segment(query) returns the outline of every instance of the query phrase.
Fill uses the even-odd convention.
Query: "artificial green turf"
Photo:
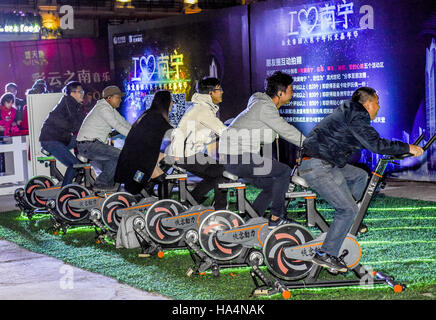
[[[70,229],[67,233],[56,236],[51,233],[51,223],[48,217],[39,216],[30,221],[22,217],[18,211],[0,214],[0,238],[14,242],[23,247],[32,251],[52,256],[72,265],[116,279],[120,282],[143,290],[155,292],[176,299],[282,299],[278,294],[268,297],[249,297],[250,292],[254,289],[249,273],[249,268],[222,269],[220,277],[216,278],[210,273],[202,276],[195,275],[191,277],[186,276],[186,269],[193,265],[192,261],[187,250],[166,251],[164,259],[136,257],[140,249],[117,249],[111,244],[96,244],[93,228],[84,228]],[[382,271],[395,277],[398,281],[407,285],[407,290],[397,295],[386,285],[377,285],[370,289],[363,288],[359,286],[353,287],[321,289],[291,289],[292,299],[359,299],[434,299],[436,295],[436,203],[378,196],[373,200],[364,222],[369,226],[369,232],[358,237],[364,254],[360,262],[368,268]],[[290,217],[304,224],[303,209],[297,209],[297,202],[292,202],[288,208]],[[327,220],[331,221],[333,214],[332,208],[322,200],[317,200],[317,207]],[[351,271],[345,276],[333,276],[322,270],[320,279],[353,279],[354,275]],[[255,197],[257,190],[249,189],[247,193],[249,199]],[[315,235],[319,232],[314,228],[309,228]]]

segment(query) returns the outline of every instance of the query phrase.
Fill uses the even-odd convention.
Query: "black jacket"
[[[39,141],[59,141],[68,146],[72,136],[77,134],[86,115],[83,105],[77,102],[74,98],[69,95],[63,97],[49,114],[43,124],[41,130]]]
[[[342,167],[349,162],[352,155],[356,152],[362,149],[366,149],[374,153],[386,155],[397,155],[409,152],[409,148],[408,144],[398,141],[393,141],[381,138],[379,134],[370,124],[370,115],[361,103],[355,103],[350,100],[343,103],[314,127],[305,140],[303,144],[303,154],[324,160],[339,167]]]
[[[118,160],[115,178],[116,182],[124,183],[127,191],[133,194],[139,193],[151,176],[156,165],[158,158],[162,141],[166,131],[173,128],[161,114],[153,112],[145,111],[133,125],[128,134]],[[144,174],[141,183],[136,182],[133,178],[138,170]]]

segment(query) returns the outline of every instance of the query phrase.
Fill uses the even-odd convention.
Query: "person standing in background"
[[[131,128],[131,124],[124,119],[116,109],[121,105],[122,98],[125,94],[116,86],[107,86],[102,93],[103,99],[98,100],[95,106],[88,114],[81,125],[77,138],[78,150],[79,154],[89,159],[91,163],[101,170],[101,172],[96,179],[94,185],[94,191],[115,191],[119,188],[115,184],[114,179],[117,163],[121,150],[106,143],[109,136],[113,129],[117,131],[122,135],[127,136]]]

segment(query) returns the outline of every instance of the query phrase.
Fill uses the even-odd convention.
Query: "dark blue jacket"
[[[371,126],[369,114],[362,104],[350,101],[344,102],[330,114],[314,127],[305,140],[303,144],[303,154],[324,160],[339,167],[342,167],[349,162],[352,155],[356,152],[362,149],[366,149],[374,153],[386,155],[397,155],[409,152],[409,148],[408,144],[398,141],[393,141],[381,138],[378,132]]]

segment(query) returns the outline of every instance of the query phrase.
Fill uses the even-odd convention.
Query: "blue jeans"
[[[303,160],[299,168],[299,175],[306,180],[310,187],[314,190],[335,209],[335,214],[333,222],[331,223],[321,250],[333,256],[337,257],[341,246],[353,223],[358,211],[357,201],[361,199],[362,195],[367,183],[368,174],[362,169],[348,164],[341,168],[332,165],[325,161],[314,158],[307,160]]]
[[[100,188],[109,188],[114,186],[114,178],[119,155],[120,155],[121,150],[117,148],[99,141],[89,141],[85,142],[79,142],[77,145],[79,154],[85,157],[90,161],[93,166],[95,166],[101,170],[101,172],[98,176],[95,181],[94,186]]]
[[[47,151],[51,153],[57,160],[67,167],[62,184],[62,186],[72,183],[73,180],[77,172],[77,170],[73,168],[73,165],[81,162],[69,151],[76,147],[76,138],[72,137],[70,142],[67,146],[61,142],[57,141],[41,141],[40,143],[42,148]]]
[[[236,156],[227,156],[227,163],[224,168],[229,172],[238,176],[248,183],[252,184],[256,187],[262,189],[252,205],[260,217],[263,216],[271,203],[270,213],[275,216],[285,218],[287,213],[285,206],[285,195],[289,187],[290,179],[292,171],[289,166],[274,159],[265,158],[256,154],[247,154]],[[243,161],[244,159],[250,161]],[[235,164],[231,163],[238,162]]]

